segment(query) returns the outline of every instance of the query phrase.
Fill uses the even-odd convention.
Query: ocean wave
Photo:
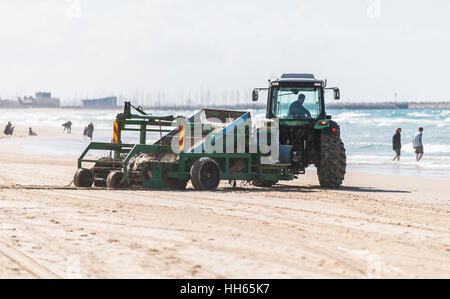
[[[348,155],[347,158],[350,161],[361,162],[370,161],[389,160],[391,156],[391,155],[382,154],[380,155],[371,155],[358,154],[354,155]],[[425,156],[426,160],[431,162],[434,163],[442,163],[446,164],[450,163],[450,156]],[[415,156],[413,155],[409,156],[404,159],[408,159]],[[393,159],[394,152],[392,152],[392,157]]]
[[[450,116],[450,110],[443,110],[445,111],[441,111],[440,115],[444,117]]]
[[[352,125],[352,126],[356,125],[360,126],[383,127],[403,127],[409,125],[413,125],[417,127],[421,126],[424,127],[442,127],[443,123],[447,124],[447,120],[438,120],[406,118],[367,118],[365,119],[351,119],[345,120],[337,119],[337,122],[342,125]]]
[[[364,142],[359,141],[357,142],[347,142],[346,145],[349,146],[362,146],[366,147],[377,146],[391,146],[391,143],[382,143]]]
[[[371,116],[369,113],[354,112],[350,112],[346,111],[348,112],[343,112],[338,114],[334,116],[334,118],[339,119],[357,118],[365,118]]]
[[[376,154],[378,153],[383,154],[391,151],[392,145],[391,143],[364,142],[363,142],[345,142],[345,145],[349,153],[362,151],[370,153],[370,151]],[[440,155],[444,158],[450,159],[450,144],[429,144],[425,143],[424,148],[425,154],[433,154],[435,157]],[[414,154],[415,150],[410,143],[405,143],[402,148],[402,152],[408,154]]]
[[[425,142],[424,147],[425,154],[426,153],[432,153],[449,154],[450,152],[450,145],[446,144],[426,144]],[[415,150],[411,147],[413,146],[407,146],[401,149],[404,151],[408,153],[413,153]]]
[[[392,157],[382,156],[370,156],[360,155],[358,156],[351,156],[347,157],[347,163],[350,167],[353,166],[394,166],[398,167],[398,166],[415,169],[420,168],[425,169],[450,170],[450,159],[430,159],[426,157],[420,162],[416,162],[413,158],[402,158],[400,162],[393,162]]]
[[[413,113],[408,113],[407,116],[416,117],[433,117],[436,115],[420,112],[411,112]]]

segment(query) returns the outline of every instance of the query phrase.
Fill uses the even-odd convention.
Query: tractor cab
[[[322,118],[326,118],[324,95],[325,97],[325,91],[332,89],[336,100],[340,99],[340,93],[338,88],[326,88],[326,81],[316,79],[314,75],[310,74],[283,74],[280,79],[270,81],[269,88],[258,88],[253,91],[253,101],[258,101],[259,97],[259,91],[264,90],[268,91],[267,108],[266,117],[269,119],[279,119],[281,122],[286,121],[291,122],[294,120],[308,122]]]

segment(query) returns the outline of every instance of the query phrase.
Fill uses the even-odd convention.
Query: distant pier
[[[352,103],[339,102],[335,103],[327,103],[327,108],[334,109],[351,109],[355,110],[372,109],[450,109],[450,102],[398,102],[400,103],[394,102],[366,103]]]

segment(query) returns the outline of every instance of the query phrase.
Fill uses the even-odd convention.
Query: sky
[[[50,91],[63,100],[75,98],[124,94],[130,96],[161,91],[182,96],[199,89],[222,90],[250,90],[255,87],[266,87],[268,78],[275,78],[286,72],[315,73],[317,78],[328,79],[329,85],[341,87],[343,102],[394,100],[397,92],[397,100],[450,101],[448,93],[450,61],[448,57],[450,50],[450,1],[442,0],[425,1],[387,0],[281,0],[277,1],[253,0],[0,0],[0,97],[5,98],[15,96],[31,95],[38,90]]]

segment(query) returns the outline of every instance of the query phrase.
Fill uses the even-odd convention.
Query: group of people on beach
[[[93,138],[94,126],[92,122],[88,125],[88,126],[84,128],[83,135],[86,138],[90,138],[91,141]]]
[[[4,130],[4,134],[7,136],[11,136],[15,133],[14,132],[15,127],[13,126],[12,125],[9,121]],[[29,131],[29,136],[37,136],[37,133],[33,131],[33,130],[30,126]]]
[[[84,129],[83,134],[84,138],[90,138],[91,141],[93,138],[94,126],[92,122]],[[4,130],[4,134],[7,136],[13,136],[15,127],[9,121]],[[69,121],[61,125],[64,127],[64,133],[66,132],[69,134],[71,134],[72,123],[73,122]],[[36,132],[30,127],[29,128],[28,135],[31,136],[38,136]]]
[[[88,124],[88,126],[84,128],[83,133],[84,138],[90,138],[91,141],[93,138],[94,126],[92,122]],[[72,123],[73,122],[69,121],[61,125],[64,127],[64,133],[66,132],[69,134],[71,134]]]
[[[423,158],[424,152],[423,140],[422,138],[424,129],[421,126],[414,136],[412,142],[413,147],[415,151],[416,157],[416,161],[419,162]],[[396,160],[400,162],[402,144],[401,141],[401,135],[402,129],[400,128],[399,127],[393,137],[393,149],[396,155],[393,160],[394,161]]]

